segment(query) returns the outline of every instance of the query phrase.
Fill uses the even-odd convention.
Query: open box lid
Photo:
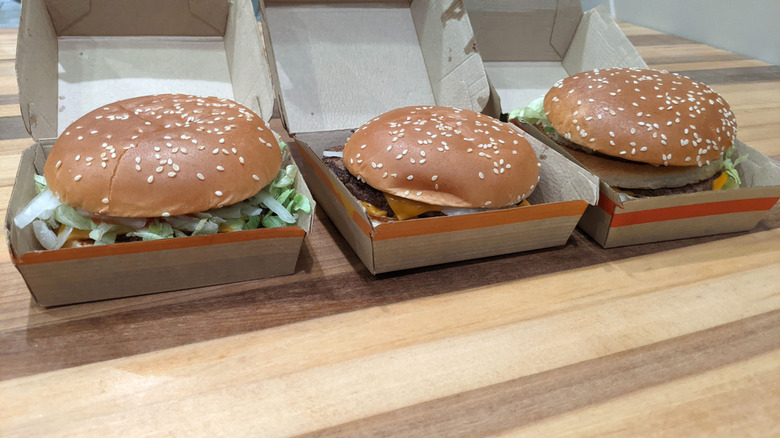
[[[22,119],[34,140],[53,139],[78,117],[106,103],[141,95],[161,93],[177,93],[216,96],[232,99],[248,107],[268,121],[272,114],[275,96],[269,67],[252,7],[249,1],[233,2],[226,0],[140,0],[129,2],[118,0],[25,0],[22,5],[17,47],[16,66]]]
[[[535,99],[544,95],[556,81],[576,73],[597,68],[620,67],[647,68],[646,64],[639,54],[608,13],[598,8],[583,13],[580,0],[562,0],[558,1],[540,0],[519,2],[508,0],[464,0],[488,75],[500,98],[503,112],[507,112],[527,105]]]
[[[480,56],[477,51],[470,23],[460,0],[432,1],[421,0],[403,1],[343,2],[313,1],[302,4],[273,0],[260,5],[269,32],[279,88],[281,107],[289,132],[299,134],[354,129],[380,114],[399,107],[418,105],[441,105],[481,111],[487,104],[490,96],[489,87]]]

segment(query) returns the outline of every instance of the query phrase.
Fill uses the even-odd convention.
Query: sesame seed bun
[[[68,127],[59,138],[48,155],[44,171],[49,187],[62,202],[91,213],[121,217],[157,217],[194,213],[232,204],[250,198],[273,180],[281,166],[281,152],[273,133],[262,119],[246,107],[227,99],[178,95],[157,95],[139,97],[116,102],[97,109],[83,116]]]
[[[400,108],[383,114],[360,127],[347,142],[343,151],[344,163],[352,174],[376,189],[394,196],[437,206],[467,208],[500,208],[521,202],[533,191],[539,179],[538,159],[530,145],[517,130],[508,124],[472,111],[443,107],[429,106]]]
[[[544,101],[545,112],[554,129],[568,141],[607,157],[591,156],[591,161],[601,158],[599,176],[623,180],[621,187],[679,186],[709,178],[721,168],[718,163],[724,152],[734,144],[736,133],[736,122],[729,106],[721,96],[706,85],[677,74],[649,69],[606,69],[579,73],[557,82],[546,95]],[[658,170],[649,169],[637,175],[630,166],[620,166],[608,157],[656,166]],[[661,170],[661,166],[692,168],[696,167],[700,170]],[[646,180],[646,175],[656,180],[651,183]],[[679,178],[669,179],[664,175],[675,175]]]

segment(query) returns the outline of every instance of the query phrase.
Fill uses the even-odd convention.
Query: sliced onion
[[[327,158],[334,157],[343,158],[343,151],[330,151],[327,150],[323,151],[323,158]]]
[[[208,211],[210,214],[224,218],[241,218],[241,205],[237,204],[232,205]]]
[[[266,190],[261,190],[257,195],[259,200],[267,207],[276,214],[283,221],[287,223],[295,223],[295,219],[293,215],[285,209],[285,207],[271,196]]]
[[[196,217],[184,215],[178,215],[165,218],[163,219],[167,222],[174,228],[179,229],[185,231],[191,232],[195,231],[202,219]]]
[[[440,211],[448,216],[453,216],[467,214],[476,213],[486,211],[486,209],[482,208],[467,208],[447,207],[443,207]]]
[[[61,203],[50,190],[46,189],[34,197],[22,211],[18,213],[14,219],[14,223],[18,228],[23,229],[31,223],[37,218],[48,219],[55,208],[61,204]]]
[[[255,216],[260,215],[263,211],[263,209],[259,207],[255,207],[251,205],[245,205],[241,207],[241,211],[242,215],[247,216]]]
[[[72,232],[73,228],[69,226],[65,226],[62,231],[58,234],[57,241],[57,245],[55,249],[58,249],[62,247],[65,243]]]
[[[58,236],[50,229],[48,227],[44,221],[40,220],[35,220],[32,222],[34,233],[37,239],[45,249],[50,250],[58,248]]]

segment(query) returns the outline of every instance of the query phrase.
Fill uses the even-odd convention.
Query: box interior
[[[648,67],[609,15],[597,9],[582,13],[580,2],[569,0],[554,2],[539,0],[527,2],[515,2],[508,0],[463,0],[471,19],[479,49],[485,64],[485,70],[500,99],[502,112],[508,112],[521,107],[542,96],[560,79],[579,72],[597,68],[616,67]]]
[[[388,1],[365,3],[306,2],[294,5],[279,1],[266,1],[263,11],[272,42],[283,111],[288,129],[292,134],[321,133],[354,129],[377,115],[398,107],[436,104],[480,111],[488,102],[489,87],[479,54],[475,50],[472,31],[461,2],[456,0],[437,2],[415,0],[410,2]],[[330,141],[335,141],[342,135],[335,133]]]
[[[6,228],[10,246],[17,255],[42,249],[33,235],[31,226],[19,231],[10,221],[35,195],[33,173],[42,174],[46,156],[57,136],[75,119],[101,105],[120,99],[141,95],[170,92],[217,96],[233,99],[255,111],[268,121],[272,115],[275,96],[268,62],[265,56],[256,19],[249,3],[233,4],[229,1],[171,0],[163,3],[145,0],[130,3],[114,0],[95,1],[26,0],[23,6],[18,40],[17,71],[22,117],[35,142],[22,156],[7,214]],[[299,217],[298,226],[308,232],[313,217],[305,213]],[[299,173],[295,187],[311,199],[311,195]],[[283,164],[295,164],[286,151]]]
[[[270,119],[274,103],[274,94],[268,62],[263,54],[259,31],[250,5],[231,7],[229,1],[175,0],[162,3],[149,0],[134,2],[83,0],[74,3],[57,0],[31,0],[25,3],[18,42],[17,73],[23,121],[34,139],[56,138],[70,123],[85,113],[106,103],[140,95],[160,93],[179,93],[218,96],[235,100],[261,115],[266,121]]]

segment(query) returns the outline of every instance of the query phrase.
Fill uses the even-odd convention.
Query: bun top
[[[193,213],[232,204],[251,197],[274,179],[280,169],[282,157],[276,138],[262,118],[238,103],[225,99],[179,95],[156,95],[138,97],[109,104],[85,115],[69,126],[55,143],[46,161],[45,174],[49,187],[62,202],[92,213],[121,217],[158,217]]]
[[[702,166],[721,158],[722,153],[734,144],[736,136],[736,121],[730,107],[720,95],[704,84],[678,74],[648,69],[606,69],[579,73],[557,82],[545,96],[544,107],[548,118],[557,132],[572,142],[604,154],[628,160],[658,165],[679,166]]]
[[[395,196],[438,206],[470,208],[499,208],[520,202],[534,190],[539,178],[538,160],[533,150],[522,134],[510,125],[473,111],[442,107],[426,106],[400,108],[380,115],[362,126],[353,134],[344,147],[344,163],[351,173],[376,189]]]

